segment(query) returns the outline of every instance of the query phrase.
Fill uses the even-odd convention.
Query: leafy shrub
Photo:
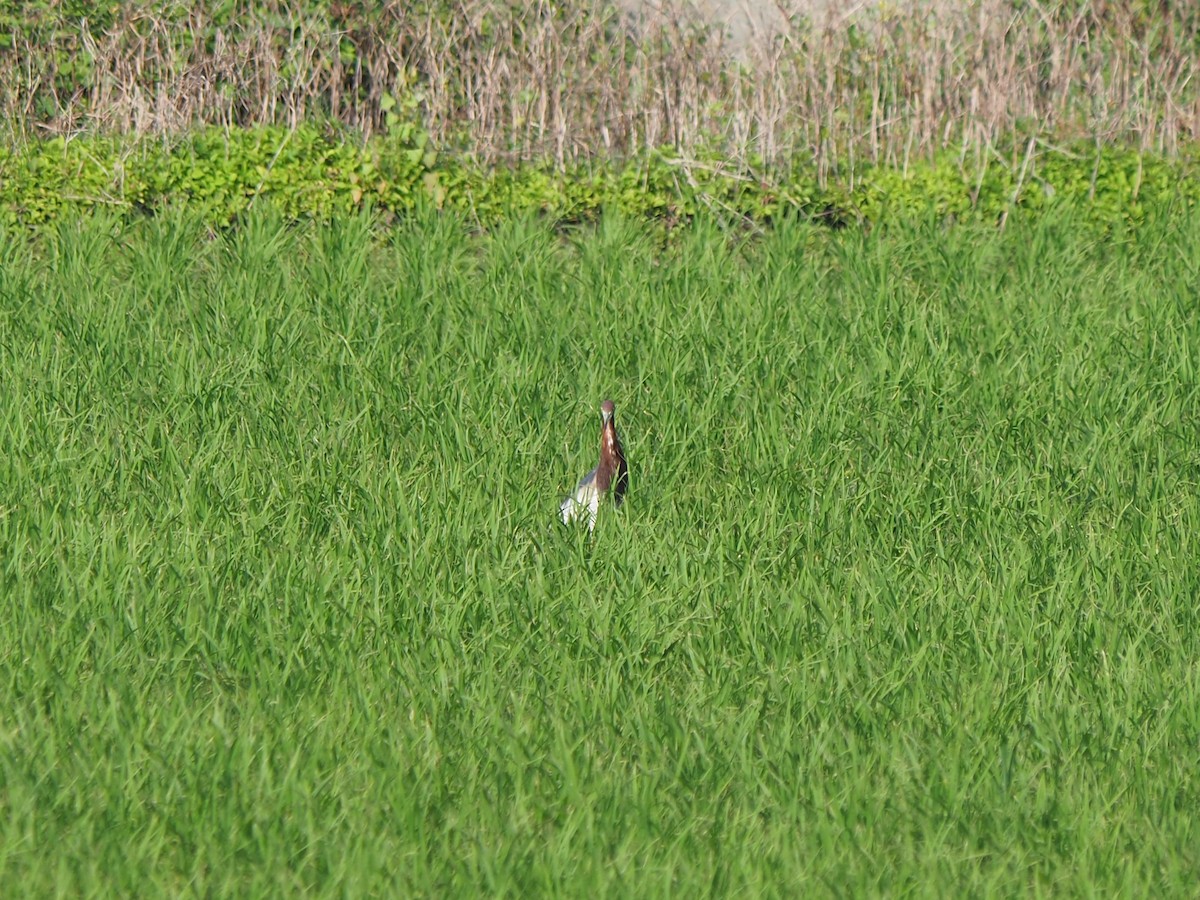
[[[685,160],[669,150],[650,153],[622,165],[608,161],[559,169],[550,165],[489,169],[460,156],[438,156],[413,124],[397,120],[387,135],[362,143],[309,123],[298,128],[208,129],[169,144],[104,137],[56,138],[0,149],[0,221],[10,225],[41,226],[71,212],[108,208],[129,213],[151,213],[163,207],[187,205],[217,228],[234,221],[254,205],[268,206],[287,218],[327,220],[366,206],[395,217],[423,205],[454,209],[486,227],[514,214],[535,213],[563,223],[587,219],[608,208],[674,225],[707,211],[727,220],[767,224],[782,216],[802,216],[833,224],[855,221],[879,223],[925,217],[996,222],[1015,215],[1033,215],[1062,202],[1086,206],[1093,222],[1140,222],[1155,206],[1200,200],[1200,182],[1188,177],[1195,165],[1127,151],[1079,149],[1046,153],[1013,167],[994,161],[977,173],[951,154],[910,166],[906,172],[881,167],[861,175],[852,187],[835,182],[822,188],[803,168],[776,178],[733,167],[719,158]]]
[[[907,220],[932,215],[949,219],[967,219],[996,222],[1012,215],[1033,214],[1062,203],[1084,207],[1093,223],[1141,222],[1150,210],[1175,201],[1193,205],[1200,197],[1200,184],[1188,176],[1194,165],[1112,147],[1097,154],[1094,147],[1059,149],[1021,163],[1016,169],[993,162],[979,174],[962,165],[955,154],[946,154],[931,163],[916,163],[905,173],[892,169],[877,169],[867,174],[852,201],[859,216],[869,221]]]

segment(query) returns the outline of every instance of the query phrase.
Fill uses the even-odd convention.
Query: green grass
[[[0,235],[0,882],[29,894],[759,896],[1193,895],[1200,876],[1200,446],[1200,216],[1151,222],[1137,231],[1090,238],[1065,214],[995,230],[924,227],[833,233],[793,224],[745,241],[700,221],[662,246],[651,232],[613,218],[568,237],[522,222],[480,238],[447,218],[422,218],[384,232],[363,218],[292,230],[264,215],[216,239],[181,215],[126,226],[98,216],[44,236]],[[627,505],[602,511],[594,538],[556,522],[558,501],[597,457],[599,400],[612,396],[633,471]]]

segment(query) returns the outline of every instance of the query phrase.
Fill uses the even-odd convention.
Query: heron
[[[563,523],[568,524],[587,514],[589,533],[594,530],[598,509],[602,500],[611,492],[614,506],[620,506],[628,485],[628,467],[614,421],[615,407],[613,401],[605,399],[601,405],[600,455],[598,464],[581,479],[573,494],[563,500],[560,509]]]

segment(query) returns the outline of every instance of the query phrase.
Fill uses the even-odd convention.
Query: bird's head
[[[600,409],[602,424],[609,424],[613,419],[615,411],[615,406],[613,401],[605,399],[602,403]]]

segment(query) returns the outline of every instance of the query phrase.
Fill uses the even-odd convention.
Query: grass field
[[[0,883],[29,894],[803,896],[1194,895],[1200,878],[1200,445],[1200,216],[1182,216],[1102,239],[1080,233],[1068,214],[997,231],[962,227],[830,232],[797,224],[745,239],[700,222],[663,244],[647,230],[613,219],[568,236],[520,222],[485,237],[433,216],[385,230],[363,219],[289,230],[265,215],[217,239],[178,215],[126,226],[98,217],[40,238],[0,235]],[[558,501],[597,457],[599,400],[612,396],[632,469],[628,503],[602,512],[594,537],[556,522]]]

